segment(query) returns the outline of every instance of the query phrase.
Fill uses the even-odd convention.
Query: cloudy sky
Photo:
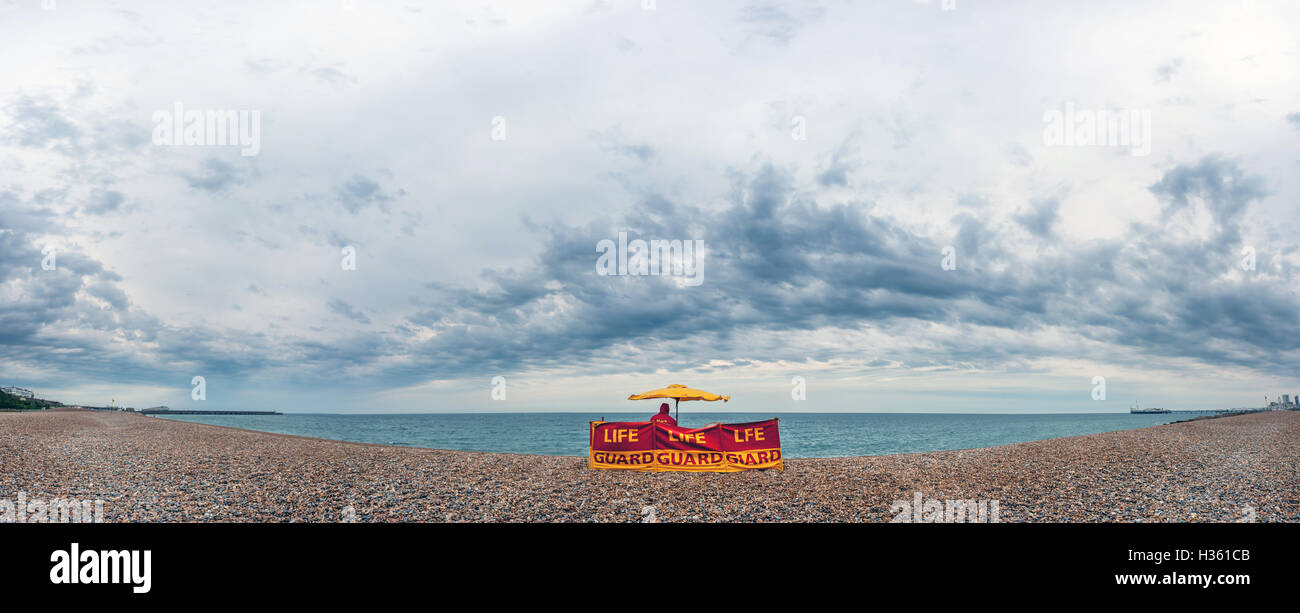
[[[22,386],[70,403],[303,411],[652,410],[627,394],[678,382],[732,395],[728,411],[1116,411],[1137,403],[1181,408],[1260,405],[1265,395],[1300,392],[1300,70],[1300,4],[1279,2],[710,1],[612,0],[489,2],[343,0],[218,2],[0,0],[0,384]],[[598,275],[598,243],[631,239],[702,240],[697,286],[671,275]],[[187,110],[242,112],[257,149],[159,134],[177,103]],[[1101,112],[1128,119],[1139,142],[1116,143],[1074,130]],[[1076,117],[1070,144],[1049,136],[1052,116]],[[806,381],[806,401],[791,398],[795,376]],[[206,400],[192,399],[194,376],[204,377]],[[505,377],[505,399],[491,398],[497,376]],[[1106,400],[1093,400],[1096,377],[1104,377]]]

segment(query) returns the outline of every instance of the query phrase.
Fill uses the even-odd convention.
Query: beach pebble
[[[785,460],[785,469],[727,474],[648,473],[588,470],[585,458],[464,452],[352,443],[264,433],[110,412],[50,411],[38,413],[0,413],[0,498],[12,500],[22,491],[28,497],[102,499],[106,521],[331,522],[641,522],[651,507],[658,522],[890,522],[894,503],[912,504],[918,491],[926,501],[971,500],[999,502],[999,521],[1063,522],[1300,521],[1300,412],[1267,412],[980,449],[866,457]]]

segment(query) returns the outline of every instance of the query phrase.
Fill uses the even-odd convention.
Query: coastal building
[[[28,399],[35,399],[34,392],[33,392],[24,388],[10,386],[0,388],[0,390],[10,395]]]

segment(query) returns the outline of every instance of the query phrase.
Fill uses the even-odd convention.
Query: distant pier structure
[[[1144,409],[1135,404],[1135,406],[1130,409],[1130,414],[1164,414],[1171,413],[1171,410],[1164,408],[1148,408]]]

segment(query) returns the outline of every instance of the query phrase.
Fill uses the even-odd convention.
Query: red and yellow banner
[[[752,469],[783,468],[777,418],[764,421],[734,424],[721,424],[694,429],[649,422],[591,422],[589,453],[589,468],[652,471],[730,472]]]

